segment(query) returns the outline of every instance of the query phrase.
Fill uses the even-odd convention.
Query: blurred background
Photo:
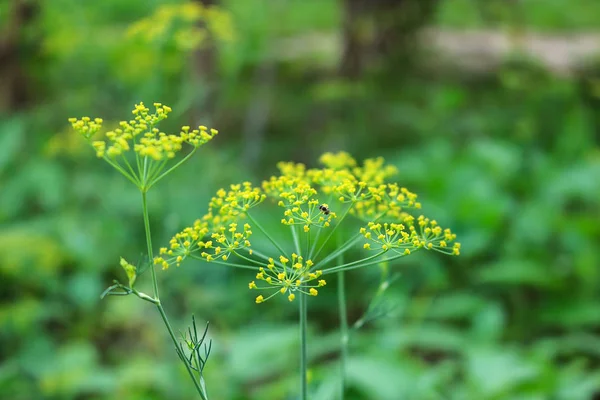
[[[175,110],[162,126],[167,132],[188,124],[218,127],[220,135],[150,193],[150,214],[156,248],[204,212],[209,198],[220,187],[243,180],[260,181],[276,173],[275,162],[288,159],[314,166],[322,152],[346,150],[359,159],[381,156],[399,168],[398,182],[420,195],[425,213],[456,231],[464,247],[459,258],[420,253],[390,267],[399,277],[383,297],[387,315],[352,332],[347,399],[600,399],[600,1],[592,0],[209,0],[185,2],[174,0],[5,0],[0,3],[0,399],[194,399],[193,387],[176,357],[156,309],[134,297],[98,297],[114,278],[125,280],[117,259],[141,260],[145,244],[138,191],[102,161],[70,130],[67,117],[103,117],[108,128],[129,117],[134,102],[163,102]],[[159,271],[163,301],[176,329],[186,328],[193,313],[202,325],[208,319],[214,349],[204,373],[212,399],[294,399],[297,394],[297,307],[280,300],[256,306],[246,273],[189,261],[178,269]],[[311,399],[336,399],[338,372],[337,304],[334,279],[310,305]],[[347,275],[350,324],[360,319],[378,286],[380,272],[376,265]],[[278,219],[262,216],[277,230]]]

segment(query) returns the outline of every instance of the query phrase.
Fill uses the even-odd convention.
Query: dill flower
[[[249,239],[252,234],[251,226],[245,222],[241,229],[237,221],[248,211],[262,202],[267,197],[258,188],[254,188],[248,181],[243,183],[231,185],[229,190],[219,189],[209,202],[208,212],[191,226],[185,228],[171,239],[168,247],[160,248],[160,257],[155,257],[154,263],[162,266],[163,269],[167,269],[172,265],[178,266],[188,257],[201,258],[206,261],[221,260],[226,262],[233,253],[239,255],[240,251],[244,250],[251,254],[251,244]]]
[[[168,117],[172,110],[169,106],[158,103],[153,103],[154,109],[153,113],[141,102],[132,109],[133,119],[126,121],[121,121],[118,128],[105,133],[103,137],[95,138],[102,127],[102,119],[85,117],[80,119],[74,118],[69,119],[73,129],[81,135],[91,146],[95,150],[97,157],[102,158],[140,188],[146,191],[173,169],[166,169],[169,161],[173,159],[184,150],[184,144],[191,146],[191,152],[186,155],[186,159],[198,148],[212,139],[219,132],[215,129],[210,129],[204,126],[200,126],[196,129],[192,129],[188,126],[183,126],[178,134],[167,134],[158,128],[159,123]],[[175,164],[173,168],[179,165]]]
[[[209,208],[211,212],[215,212],[221,216],[226,215],[231,217],[235,217],[246,212],[250,209],[256,206],[266,199],[266,195],[260,191],[260,189],[252,187],[251,182],[243,182],[245,183],[231,185],[229,191],[222,189],[218,190],[216,194],[209,203]],[[214,221],[217,225],[221,221]]]
[[[249,224],[244,224],[242,232],[238,231],[238,226],[235,222],[229,224],[228,229],[222,226],[210,235],[211,240],[198,242],[198,247],[206,250],[201,253],[201,257],[205,258],[208,262],[216,258],[221,258],[224,262],[228,259],[230,255],[238,250],[249,248],[251,245],[248,239],[252,234],[252,232]]]
[[[291,260],[282,255],[278,257],[280,261],[276,263],[273,258],[269,258],[268,262],[265,267],[260,267],[255,279],[264,282],[259,286],[253,281],[249,283],[249,288],[255,290],[267,290],[272,292],[266,299],[260,294],[255,301],[259,303],[266,301],[279,294],[284,294],[288,293],[288,299],[291,303],[295,298],[295,292],[298,292],[314,296],[318,294],[317,288],[327,285],[325,279],[319,279],[322,275],[322,270],[316,270],[311,273],[311,268],[315,264],[310,260],[305,261],[302,257],[292,252]]]
[[[325,274],[358,268],[407,256],[419,250],[432,250],[449,255],[460,255],[460,246],[451,230],[441,228],[436,221],[421,215],[416,217],[410,213],[421,208],[417,195],[389,179],[397,173],[395,167],[387,165],[382,158],[367,159],[360,166],[348,153],[325,153],[321,158],[324,168],[307,169],[303,164],[287,162],[278,163],[279,174],[264,181],[259,189],[246,182],[240,185],[231,185],[228,190],[220,189],[209,203],[208,212],[191,227],[185,229],[172,239],[170,248],[163,249],[155,262],[166,268],[173,264],[178,265],[188,256],[206,261],[255,270],[254,279],[247,284],[249,289],[264,292],[255,297],[255,303],[263,303],[279,294],[286,295],[288,301],[294,301],[299,294],[317,297],[320,288],[326,285]],[[275,238],[252,217],[255,206],[275,205],[283,209],[282,215],[277,217],[290,231],[287,241],[280,243],[281,237]],[[250,248],[249,237],[255,227],[277,249],[275,255],[267,249],[254,250]],[[340,265],[336,261],[338,257],[355,246],[366,257]],[[353,234],[346,229],[338,230],[349,218],[361,223],[362,227]],[[326,245],[335,234],[343,243],[329,253],[324,252]],[[294,251],[285,251],[293,245]]]

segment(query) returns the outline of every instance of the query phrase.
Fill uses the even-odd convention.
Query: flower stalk
[[[148,258],[151,263],[154,259],[152,239],[147,200],[147,194],[150,188],[190,158],[198,147],[211,140],[219,132],[202,126],[192,131],[188,126],[183,126],[179,135],[167,134],[158,130],[157,124],[166,118],[171,111],[170,107],[155,102],[155,112],[151,113],[141,102],[133,110],[134,119],[129,121],[121,121],[118,128],[105,134],[104,140],[95,140],[102,126],[103,120],[99,118],[92,119],[88,117],[69,119],[73,127],[95,150],[98,157],[104,160],[138,188],[142,198],[142,210]],[[158,284],[154,263],[150,266],[153,296],[135,290],[134,285],[137,279],[137,268],[122,258],[120,262],[128,277],[128,286],[117,281],[102,293],[102,298],[108,295],[135,295],[141,299],[155,305],[170,336],[178,356],[184,364],[197,392],[202,400],[208,400],[207,392],[202,373],[209,350],[202,359],[197,348],[204,340],[204,336],[199,340],[196,334],[193,342],[190,329],[190,340],[185,342],[189,345],[190,357],[186,356],[183,346],[178,341],[160,300]],[[193,149],[179,161],[167,168],[170,163],[183,148],[183,144],[191,145]],[[135,160],[135,170],[130,162],[130,158]],[[195,320],[193,319],[194,332],[196,332]]]
[[[338,293],[338,306],[340,322],[340,399],[343,400],[345,398],[346,380],[346,368],[348,356],[349,333],[348,324],[345,276],[345,272],[342,270],[337,273],[338,283],[337,291]],[[339,252],[336,256],[336,262],[339,266],[344,264],[344,252]],[[339,231],[336,237],[337,241],[337,247],[339,248],[343,247],[342,242],[342,233]]]
[[[160,299],[156,265],[164,270],[179,266],[188,258],[251,271],[256,275],[247,288],[263,293],[255,297],[255,303],[263,303],[281,294],[291,303],[298,297],[300,380],[300,400],[308,399],[308,296],[318,296],[320,288],[326,286],[325,275],[336,273],[338,282],[337,292],[340,324],[340,399],[344,400],[350,331],[347,314],[346,271],[378,264],[382,265],[382,277],[379,288],[363,316],[352,326],[358,330],[365,322],[378,316],[378,304],[390,282],[387,277],[391,262],[422,250],[451,255],[460,255],[460,244],[450,229],[442,229],[437,222],[422,215],[412,216],[413,212],[421,208],[415,193],[390,181],[397,170],[381,158],[367,159],[360,165],[346,153],[326,153],[321,158],[322,168],[307,169],[303,164],[278,163],[280,174],[264,181],[259,188],[248,182],[230,185],[228,189],[220,189],[209,203],[207,212],[177,234],[155,255],[152,239],[147,196],[150,189],[193,156],[199,147],[211,140],[219,131],[200,125],[196,130],[184,125],[178,134],[163,133],[157,126],[172,112],[170,107],[155,102],[153,112],[142,103],[133,108],[131,121],[120,121],[117,128],[100,136],[103,119],[86,117],[69,119],[73,127],[92,147],[97,157],[104,160],[138,188],[141,194],[143,219],[148,259],[151,263],[152,296],[135,289],[139,269],[121,257],[120,264],[127,277],[127,285],[116,280],[101,295],[127,296],[132,294],[156,307],[175,348],[176,354],[184,365],[201,400],[208,399],[203,373],[211,348],[205,341],[207,330],[199,336],[193,316],[191,328],[178,340]],[[290,228],[286,234],[268,232],[252,215],[252,208],[269,204],[283,211],[268,213],[279,217],[281,224]],[[253,226],[259,230],[273,246],[272,253],[264,249],[256,250],[252,247]],[[331,250],[330,240],[335,236],[337,245]]]
[[[345,289],[345,271],[341,271],[337,273],[338,279],[338,303],[340,322],[340,399],[345,399],[346,377],[346,367],[348,355],[349,332]],[[343,262],[341,259],[339,262]]]
[[[308,397],[307,370],[307,295],[303,294],[299,294],[299,319],[300,341],[300,400],[306,400]]]

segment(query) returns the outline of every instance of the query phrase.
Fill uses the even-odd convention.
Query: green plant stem
[[[126,178],[131,182],[137,187],[139,187],[139,182],[135,177],[131,175],[126,171],[117,163],[112,161],[109,157],[105,155],[103,158],[107,163],[113,167],[118,171]]]
[[[247,216],[251,221],[268,239],[281,253],[281,254],[285,256],[287,254],[286,253],[283,249],[268,233],[249,213],[246,213]]]
[[[366,262],[365,261],[371,260],[383,254],[384,253],[378,253],[378,254],[356,262],[350,263],[344,265],[338,266],[323,270],[323,275],[332,273],[337,272],[343,270],[345,271],[363,267],[376,264],[382,262],[386,262],[395,260],[402,257],[404,257],[407,255],[402,254],[382,260],[378,260]]]
[[[300,400],[307,400],[307,303],[307,294],[299,293],[299,315],[300,337],[300,373],[301,375]]]
[[[148,174],[147,181],[150,185],[153,181],[155,176],[159,174],[164,168],[167,164],[168,162],[168,158],[167,160],[155,161],[153,161]]]
[[[345,285],[345,272],[342,270],[337,273],[338,277],[338,302],[340,321],[340,399],[343,400],[345,396],[346,374],[346,368],[348,353],[349,334]],[[343,265],[344,261],[343,251],[337,255],[337,265]],[[337,234],[337,244],[339,248],[341,246],[342,238],[340,233]]]
[[[196,152],[197,148],[198,147],[194,147],[194,149],[189,153],[181,160],[166,171],[156,178],[154,178],[149,182],[147,187],[148,189],[154,185],[159,181],[166,176],[185,162]]]
[[[363,266],[363,264],[374,259],[380,257],[388,251],[383,250],[373,255],[356,261],[355,261],[330,268],[323,270],[323,273],[330,273],[348,269],[348,267],[353,267],[357,268]]]
[[[140,180],[142,183],[142,191],[143,191],[147,192],[149,189],[147,176],[148,178],[148,167],[149,159],[146,155],[143,159],[143,166],[142,170],[140,174]]]
[[[374,296],[370,300],[366,310],[360,318],[353,324],[352,329],[358,330],[366,323],[370,315],[389,286],[390,282],[388,279],[389,272],[389,268],[387,260],[380,261],[381,272],[380,283],[376,292]]]
[[[307,294],[301,291],[299,293],[299,319],[300,341],[300,372],[301,376],[300,385],[300,400],[307,400]],[[301,246],[294,225],[290,226],[293,236],[296,254],[301,255]]]
[[[350,248],[355,245],[362,236],[360,233],[358,233],[341,245],[335,250],[329,254],[320,261],[314,267],[314,269],[318,269],[325,265],[330,261],[336,258],[339,254],[343,254]]]
[[[345,210],[341,217],[337,222],[328,235],[314,256],[310,256],[315,258],[316,259],[328,242],[337,229],[348,214],[351,208],[353,207],[354,203],[351,203],[349,207]]]
[[[238,257],[253,264],[259,265],[260,266],[264,266],[265,264],[265,263],[258,260],[255,260],[245,256],[236,251],[233,251],[233,255],[234,254]]]
[[[147,204],[147,192],[142,190],[142,207],[145,231],[149,261],[150,265],[151,277],[152,281],[154,298],[158,301],[160,301],[157,281],[155,269],[153,253],[152,244],[151,233],[149,221],[149,216]]]
[[[198,392],[203,400],[207,400],[207,396],[205,394],[203,389],[194,374],[194,371],[190,367],[186,361],[187,361],[178,346],[178,342],[176,337],[165,313],[161,303],[160,302],[156,305],[173,342],[176,352],[183,363],[186,367],[188,373],[193,381],[196,388]]]
[[[301,248],[298,235],[296,231],[296,226],[294,225],[290,225],[291,230],[295,247],[296,251],[296,253],[298,256],[302,256],[301,249]]]
[[[121,154],[122,160],[123,158],[124,163],[127,167],[132,177],[139,181],[135,172],[124,154]]]
[[[153,257],[152,243],[147,202],[147,192],[143,190],[142,193],[142,203],[143,215],[149,261],[151,264],[150,268],[154,294],[155,304],[169,333],[175,347],[176,352],[186,367],[188,373],[192,379],[197,390],[203,400],[207,400],[205,393],[199,382],[194,375],[194,373],[190,366],[186,361],[185,356],[178,347],[178,342],[160,301],[159,296],[158,287]]]
[[[224,265],[225,266],[237,268],[255,270],[259,270],[259,267],[249,265],[239,264],[223,261],[216,260],[208,261],[205,259],[199,256],[193,255],[188,256],[193,259],[203,261],[207,263],[214,264]]]
[[[311,259],[310,258],[311,240],[311,231],[310,231],[308,232],[307,233],[307,238],[306,242],[307,242],[305,258],[307,260]]]
[[[309,252],[308,259],[312,259],[314,252],[319,240],[321,234],[324,228],[322,227],[320,227],[317,232],[317,234],[312,245],[313,246],[309,246],[310,248]]]
[[[268,261],[273,257],[270,257],[254,249],[252,251],[252,255],[255,255],[260,258],[266,261]],[[274,264],[280,267],[283,267],[281,263],[278,261],[274,259],[273,260]]]
[[[338,302],[340,317],[340,395],[340,399],[343,400],[345,395],[346,373],[346,366],[348,355],[348,349],[349,335],[346,300],[345,289],[345,271],[341,271],[337,273],[338,277]]]

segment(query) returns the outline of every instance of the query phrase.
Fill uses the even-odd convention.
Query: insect
[[[321,204],[320,206],[319,204],[319,210],[323,212],[325,215],[329,215],[330,213],[330,209],[325,204]]]

